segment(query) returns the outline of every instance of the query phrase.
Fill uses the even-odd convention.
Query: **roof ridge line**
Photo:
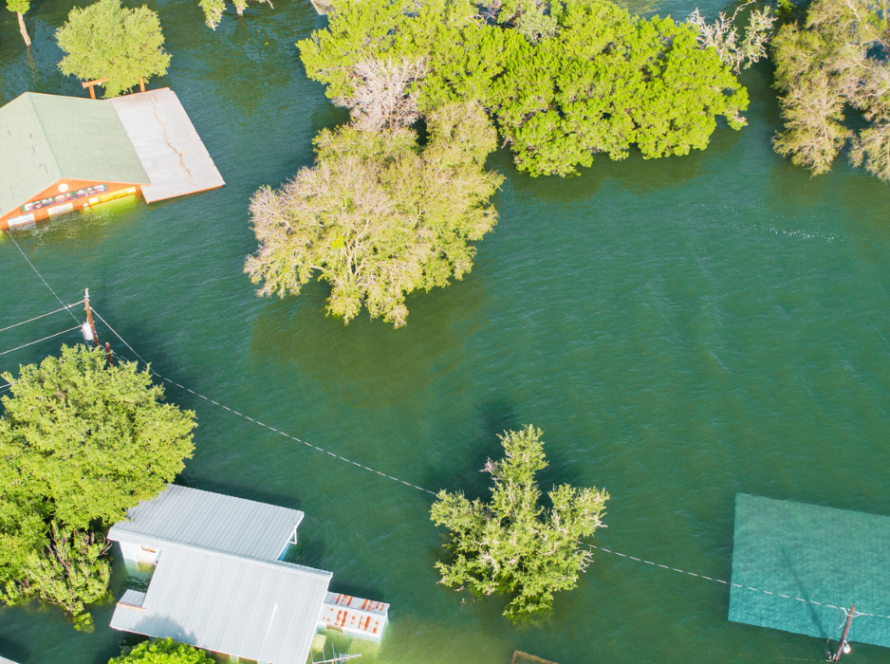
[[[175,548],[198,552],[225,558],[231,558],[263,566],[264,565],[285,569],[306,574],[333,577],[332,572],[294,563],[289,563],[278,560],[269,560],[237,554],[209,547],[201,547],[184,542],[156,537],[126,529],[124,532],[131,535],[139,535],[150,541],[168,544]],[[110,530],[108,540],[111,534]]]

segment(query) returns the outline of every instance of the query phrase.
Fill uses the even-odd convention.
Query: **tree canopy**
[[[208,27],[215,30],[219,23],[225,10],[226,4],[226,0],[199,0],[199,4],[205,16],[205,22]],[[248,4],[248,0],[232,0],[238,16],[242,15]],[[272,6],[271,0],[259,0],[268,4]]]
[[[135,363],[121,363],[108,368],[103,350],[63,346],[60,357],[48,357],[39,365],[21,366],[18,378],[7,372],[1,378],[12,384],[10,396],[2,397],[4,411],[0,424],[0,596],[11,602],[37,597],[58,603],[74,613],[82,612],[84,603],[97,600],[95,579],[106,574],[107,562],[99,559],[104,550],[104,541],[89,531],[100,530],[125,517],[127,509],[160,493],[184,467],[184,459],[192,455],[191,432],[195,425],[193,413],[163,402],[163,387],[153,385],[148,371],[139,371]],[[104,594],[107,577],[99,584]]]
[[[445,105],[428,115],[429,141],[422,149],[415,131],[396,125],[377,131],[348,126],[335,131],[323,130],[316,139],[316,166],[302,169],[294,179],[276,191],[266,187],[256,193],[251,204],[252,224],[260,244],[257,254],[248,258],[245,269],[255,284],[262,284],[259,294],[296,294],[315,276],[331,284],[327,311],[349,323],[365,306],[372,317],[379,317],[397,327],[406,324],[405,296],[413,291],[447,285],[452,277],[458,279],[471,270],[475,249],[469,242],[479,240],[496,224],[497,216],[489,202],[503,178],[483,169],[487,155],[496,147],[496,133],[478,104]]]
[[[74,75],[83,80],[109,79],[104,85],[106,97],[115,97],[134,88],[142,77],[147,82],[151,77],[165,75],[171,58],[163,49],[164,39],[157,14],[144,6],[131,9],[121,7],[120,0],[100,0],[94,4],[81,8],[73,7],[66,23],[57,31],[56,38],[65,55],[58,66],[64,75]]]
[[[534,475],[547,466],[540,429],[529,425],[520,431],[509,431],[500,437],[506,456],[497,462],[489,460],[484,470],[492,475],[494,484],[491,501],[469,500],[460,493],[439,492],[430,516],[434,522],[450,530],[448,543],[449,561],[435,564],[442,575],[441,583],[450,587],[467,586],[477,594],[509,593],[515,595],[503,613],[514,621],[533,616],[551,608],[555,592],[575,588],[580,573],[586,569],[592,559],[589,549],[583,548],[583,540],[601,527],[608,493],[592,488],[577,489],[567,485],[555,486],[547,495],[552,506],[546,509],[540,505],[541,492]]]
[[[506,142],[511,145],[518,168],[533,175],[576,174],[578,166],[589,166],[596,152],[621,160],[635,144],[646,158],[688,154],[691,149],[704,149],[721,116],[736,130],[745,124],[739,113],[747,108],[748,94],[713,48],[701,48],[696,27],[664,18],[640,19],[606,0],[569,0],[540,5],[533,2],[500,2],[479,6],[467,0],[431,0],[419,6],[412,0],[341,0],[330,18],[329,25],[298,44],[309,77],[328,85],[327,95],[335,101],[354,97],[358,68],[363,62],[388,59],[423,62],[426,74],[412,85],[422,114],[448,103],[476,101],[489,110]]]
[[[890,181],[890,65],[886,57],[890,44],[890,24],[886,8],[866,0],[813,0],[801,25],[793,22],[782,27],[773,43],[776,68],[776,87],[781,91],[780,104],[785,128],[774,140],[774,150],[816,174],[827,173],[840,151],[849,143],[851,162],[886,181]],[[858,111],[866,122],[866,127],[856,132],[847,124],[849,110]]]
[[[127,650],[119,657],[110,659],[109,664],[214,664],[214,660],[208,656],[205,652],[187,644],[179,643],[170,638],[163,639],[153,639],[143,642],[132,648]]]

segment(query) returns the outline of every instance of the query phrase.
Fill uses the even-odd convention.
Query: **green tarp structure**
[[[827,639],[839,640],[845,618],[842,608],[856,604],[856,613],[874,614],[854,617],[848,641],[890,647],[890,517],[738,494],[736,500],[729,620]]]

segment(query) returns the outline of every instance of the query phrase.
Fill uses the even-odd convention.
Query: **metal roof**
[[[1,656],[0,657],[0,664],[17,664],[11,660],[5,658]]]
[[[265,561],[186,547],[164,548],[140,607],[118,603],[111,621],[112,628],[153,637],[167,637],[205,649],[271,664],[305,664],[332,573],[281,562]]]
[[[153,500],[142,502],[128,512],[128,520],[116,523],[109,531],[108,539],[142,545],[156,543],[160,549],[162,543],[183,544],[216,551],[265,560],[276,560],[305,514],[301,511],[170,484],[167,489]]]
[[[146,184],[150,181],[111,102],[26,92],[0,109],[0,198],[0,215],[7,214],[63,178],[95,181]]]
[[[150,179],[150,186],[142,187],[142,194],[148,203],[220,187],[225,183],[177,96],[171,89],[164,88],[120,97],[110,100]]]

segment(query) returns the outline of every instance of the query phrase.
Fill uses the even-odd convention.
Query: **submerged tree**
[[[490,111],[506,143],[512,147],[517,167],[534,175],[570,175],[591,164],[596,153],[606,153],[613,159],[623,159],[635,144],[646,158],[688,154],[692,149],[705,149],[720,117],[736,130],[745,124],[740,114],[748,105],[747,93],[714,49],[701,49],[695,27],[660,18],[642,19],[605,0],[568,0],[561,2],[538,0],[489,0],[481,9],[467,0],[431,0],[419,4],[411,0],[340,0],[326,27],[298,44],[308,76],[327,85],[330,99],[346,99],[357,95],[356,65],[369,61],[424,61],[426,71],[410,85],[422,116],[448,103],[474,101]]]
[[[56,32],[56,38],[65,55],[58,66],[64,75],[74,75],[83,80],[109,79],[104,85],[106,97],[114,97],[131,90],[143,79],[147,82],[151,77],[165,75],[171,58],[163,49],[164,39],[157,14],[144,6],[132,9],[121,7],[120,0],[100,0],[89,7],[72,9],[66,23]]]
[[[194,413],[163,403],[163,387],[153,385],[149,371],[139,371],[136,363],[121,363],[108,368],[103,350],[63,346],[60,358],[49,357],[39,365],[22,366],[18,377],[4,372],[2,380],[12,384],[11,395],[2,398],[4,412],[0,422],[0,599],[11,603],[35,597],[58,604],[75,613],[102,595],[107,584],[107,566],[100,558],[105,545],[96,532],[125,517],[127,509],[158,495],[184,467],[183,460],[191,456]],[[80,627],[89,625],[88,619],[81,618]]]
[[[215,30],[219,23],[225,10],[226,4],[226,0],[199,0],[199,4],[205,16],[205,22],[208,27]],[[245,9],[247,8],[249,0],[233,0],[237,15],[242,16]],[[258,0],[266,3],[271,7],[273,6],[271,0]]]
[[[886,57],[890,44],[890,24],[886,9],[866,0],[814,0],[802,25],[794,23],[783,26],[774,41],[774,58],[776,66],[776,86],[781,92],[780,103],[785,129],[774,139],[774,148],[778,153],[791,158],[792,162],[810,169],[814,175],[827,172],[836,157],[849,141],[852,145],[850,156],[853,165],[863,165],[869,173],[890,182],[890,66]],[[858,110],[869,125],[858,133],[846,124],[846,109]]]
[[[550,609],[556,592],[574,588],[580,575],[592,561],[590,550],[583,547],[583,539],[591,536],[601,526],[608,494],[604,491],[560,485],[547,494],[552,507],[546,509],[540,505],[541,492],[534,475],[547,466],[540,429],[529,426],[520,431],[509,431],[500,437],[507,457],[495,462],[489,460],[484,470],[492,475],[494,485],[490,502],[469,501],[460,493],[439,492],[430,516],[436,525],[445,526],[450,532],[447,548],[451,562],[438,562],[436,566],[442,575],[441,583],[450,587],[467,587],[476,594],[508,593],[515,595],[503,614],[514,621],[530,617]]]
[[[255,284],[262,284],[259,295],[296,294],[315,276],[331,284],[327,311],[349,323],[365,306],[373,318],[379,317],[397,327],[404,325],[408,313],[404,297],[413,291],[447,285],[451,278],[459,279],[471,270],[475,249],[469,242],[480,240],[495,224],[498,218],[489,201],[503,179],[483,168],[487,156],[496,146],[496,134],[481,108],[473,104],[443,106],[428,117],[429,141],[421,150],[414,131],[397,125],[380,131],[364,131],[352,125],[335,131],[324,130],[316,139],[316,166],[302,169],[294,179],[276,191],[264,186],[254,196],[251,205],[252,223],[260,246],[257,253],[247,259],[245,270]]]
[[[20,32],[27,47],[30,48],[32,43],[24,20],[24,16],[30,9],[30,0],[6,0],[7,9],[12,12],[16,13],[18,21]]]
[[[179,643],[170,638],[154,639],[140,643],[134,647],[125,649],[121,656],[110,660],[108,664],[214,664],[214,660],[208,656],[205,652],[190,645]]]
[[[752,10],[748,17],[748,22],[742,36],[734,25],[741,12],[753,4],[755,0],[749,0],[736,8],[730,17],[721,11],[714,22],[708,23],[696,7],[687,21],[699,29],[699,42],[703,48],[713,48],[724,63],[737,73],[767,56],[767,46],[772,36],[776,16],[769,7]]]

